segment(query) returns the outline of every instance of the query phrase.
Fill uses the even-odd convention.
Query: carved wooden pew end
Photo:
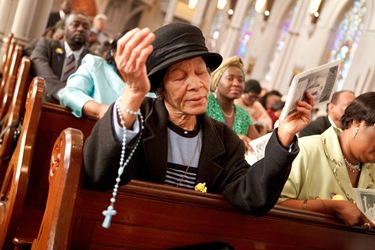
[[[23,208],[28,183],[28,179],[30,171],[31,161],[33,154],[37,128],[39,121],[44,93],[44,80],[41,78],[35,77],[28,88],[26,103],[26,110],[21,132],[16,148],[7,167],[5,177],[2,183],[0,196],[5,208],[3,219],[0,225],[0,249],[9,249],[12,245],[12,240],[17,230],[17,228]]]
[[[71,114],[70,110],[61,106],[57,103],[49,102],[45,102],[43,105],[39,124],[38,128],[36,141],[37,149],[33,156],[31,170],[25,203],[18,228],[17,238],[12,239],[17,249],[30,249],[33,241],[38,235],[43,216],[44,211],[46,207],[47,198],[49,191],[50,181],[49,183],[50,164],[51,156],[54,151],[54,143],[61,134],[63,130],[69,127],[73,127],[82,131],[84,136],[88,136],[96,121],[93,117],[87,117],[77,118]]]
[[[49,180],[49,190],[47,203],[38,237],[33,241],[32,248],[36,250],[43,249],[67,249],[71,223],[74,209],[80,187],[82,168],[82,152],[84,137],[82,131],[75,129],[69,128],[64,130],[55,142],[51,158],[51,162]]]

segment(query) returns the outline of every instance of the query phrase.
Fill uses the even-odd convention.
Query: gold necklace
[[[224,116],[224,117],[229,118],[231,118],[233,116],[235,108],[233,104],[232,106],[233,108],[230,114],[231,115],[226,114],[220,105],[219,101],[218,101],[216,93],[214,93],[214,96],[217,101],[217,103],[218,103],[221,110]]]
[[[231,118],[233,116],[235,108],[233,106],[233,108],[230,114],[228,116],[227,112],[226,114],[222,108],[221,109],[221,110],[223,114],[226,118]]]

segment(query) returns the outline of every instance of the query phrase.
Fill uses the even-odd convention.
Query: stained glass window
[[[346,77],[353,57],[359,41],[361,35],[362,23],[366,10],[366,5],[365,7],[366,0],[354,0],[353,4],[350,9],[346,12],[335,33],[334,39],[328,55],[328,61],[343,60],[341,72],[339,77],[337,86],[337,90],[341,90],[343,86],[344,80]]]
[[[290,9],[287,14],[285,18],[283,23],[283,27],[280,33],[280,35],[275,48],[273,57],[270,61],[268,70],[265,75],[265,80],[269,82],[272,80],[271,72],[272,72],[274,62],[277,57],[278,54],[280,54],[285,44],[285,40],[289,30],[291,21],[293,15],[297,9],[297,2],[299,1],[296,1],[293,8]]]
[[[257,13],[254,6],[256,1],[254,1],[249,9],[248,13],[243,22],[241,30],[240,35],[239,43],[235,54],[242,58],[245,54],[247,49],[248,40],[249,41],[252,35],[252,30],[254,26]]]
[[[219,38],[220,32],[221,27],[223,23],[225,15],[225,10],[219,10],[218,9],[217,14],[211,28],[210,35],[209,37],[207,46],[208,46],[210,51],[213,51],[218,52],[219,48],[217,42]]]

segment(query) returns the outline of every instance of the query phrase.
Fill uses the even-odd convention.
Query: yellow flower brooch
[[[195,191],[199,191],[204,193],[208,192],[207,191],[206,183],[198,183],[195,187]]]
[[[336,195],[333,195],[332,200],[345,200],[343,196],[338,194],[334,194]]]
[[[58,54],[63,54],[64,53],[63,49],[59,48],[56,48],[55,52]]]

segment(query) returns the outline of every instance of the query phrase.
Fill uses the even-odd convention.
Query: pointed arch
[[[337,88],[340,90],[343,88],[343,84],[348,72],[360,40],[362,34],[363,26],[363,19],[366,12],[366,0],[354,0],[350,6],[346,5],[346,10],[341,16],[339,20],[339,24],[336,26],[332,41],[329,48],[327,52],[328,61],[342,60],[341,68],[341,72],[339,76]]]

